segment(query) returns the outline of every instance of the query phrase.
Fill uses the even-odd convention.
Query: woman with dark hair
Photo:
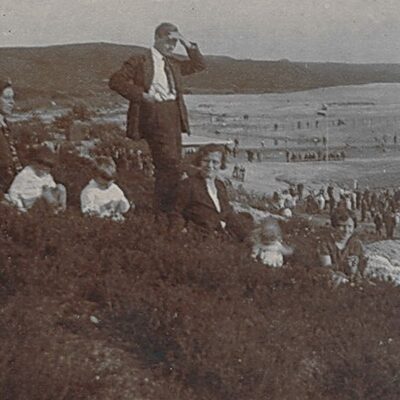
[[[366,259],[361,241],[354,235],[355,223],[351,212],[344,208],[339,208],[334,210],[331,220],[333,230],[329,238],[321,242],[318,249],[319,260],[322,267],[329,267],[333,269],[335,274],[334,278],[339,282],[348,282],[349,280],[358,279],[362,277],[366,264]]]
[[[226,188],[224,182],[219,178],[220,170],[226,168],[226,160],[225,149],[221,146],[210,144],[199,149],[195,159],[195,165],[197,168],[197,173],[181,182],[178,192],[174,215],[181,215],[186,222],[191,222],[204,228],[209,231],[226,232],[240,240],[244,240],[249,232],[249,227],[245,227],[251,222],[245,220],[242,216],[235,214],[229,202]]]
[[[7,117],[11,115],[14,107],[14,92],[11,83],[8,81],[4,81],[0,80],[0,193],[6,192],[15,175],[23,169],[17,153],[14,141],[7,122]]]

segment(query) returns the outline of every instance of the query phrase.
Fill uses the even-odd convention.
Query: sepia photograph
[[[0,0],[0,400],[400,400],[400,2],[393,0],[83,0]]]

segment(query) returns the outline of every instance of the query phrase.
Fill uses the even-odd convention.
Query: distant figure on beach
[[[15,142],[8,123],[7,117],[11,116],[14,108],[14,92],[10,81],[0,80],[0,193],[5,193],[16,174],[23,169],[17,153]]]
[[[334,209],[336,204],[336,200],[334,194],[334,188],[332,184],[329,184],[327,190],[328,199],[329,205],[329,212],[332,213]]]
[[[246,169],[242,164],[239,169],[239,179],[243,182],[245,181]]]
[[[232,154],[234,158],[236,158],[238,154],[239,146],[239,141],[236,137],[234,140],[234,145],[232,150]]]
[[[246,150],[247,158],[247,159],[249,162],[253,162],[254,158],[254,151],[250,150]]]
[[[111,157],[100,156],[96,159],[97,171],[96,175],[87,185],[82,191],[80,196],[81,204],[81,210],[83,214],[93,215],[103,218],[110,218],[114,220],[120,221],[124,219],[123,215],[131,208],[131,205],[123,192],[118,185],[113,182],[116,176],[116,167],[115,163]]]
[[[392,209],[388,209],[384,212],[383,219],[386,231],[386,239],[393,239],[394,237],[394,232],[396,224],[396,218],[395,214]]]
[[[304,197],[304,184],[302,183],[298,183],[296,187],[297,192],[299,201],[303,201]]]
[[[238,164],[235,164],[233,169],[232,178],[237,179],[239,179],[239,168]]]
[[[40,199],[45,204],[56,212],[65,210],[67,198],[66,188],[61,184],[57,184],[54,180],[51,174],[51,170],[56,164],[56,155],[45,146],[35,150],[33,159],[30,164],[17,174],[5,196],[6,200],[15,206],[21,211],[26,211],[33,207]]]
[[[135,54],[124,63],[120,70],[111,75],[109,86],[130,102],[128,111],[127,136],[133,139],[145,138],[148,143],[152,154],[155,169],[155,195],[154,204],[157,211],[168,212],[172,211],[176,198],[176,193],[181,175],[181,155],[182,151],[181,136],[182,132],[190,133],[187,112],[183,97],[182,76],[191,74],[205,69],[205,62],[196,44],[185,39],[178,30],[176,26],[170,23],[162,23],[155,29],[154,46],[143,53]],[[173,52],[178,42],[186,49],[189,59],[183,60],[175,56]]]
[[[383,224],[383,220],[382,215],[378,212],[375,214],[374,221],[376,233],[379,239],[380,237],[381,239],[383,232],[382,233]]]
[[[321,213],[325,208],[325,201],[326,203],[325,196],[325,192],[323,188],[321,188],[318,194],[316,199],[318,204],[318,208]]]

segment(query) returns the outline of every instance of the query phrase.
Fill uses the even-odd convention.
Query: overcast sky
[[[176,23],[183,34],[193,41],[197,41],[205,54],[227,55],[237,58],[268,59],[273,60],[285,58],[298,61],[383,62],[400,62],[400,0],[0,0],[0,46],[25,46],[100,41],[148,46],[152,44],[154,27],[165,20]]]

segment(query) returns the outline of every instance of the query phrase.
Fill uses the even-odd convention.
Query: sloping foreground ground
[[[298,247],[297,255],[286,269],[271,270],[251,262],[244,245],[239,246],[224,238],[207,237],[193,228],[186,234],[169,232],[165,220],[155,220],[149,212],[139,210],[123,224],[82,217],[73,211],[57,216],[44,215],[40,208],[28,215],[20,215],[0,205],[0,399],[5,400],[51,400],[55,399],[124,400],[208,399],[212,400],[305,399],[400,399],[400,298],[398,289],[388,284],[331,288],[325,275],[316,268],[313,253],[319,233],[297,221],[283,227],[290,243]]]

